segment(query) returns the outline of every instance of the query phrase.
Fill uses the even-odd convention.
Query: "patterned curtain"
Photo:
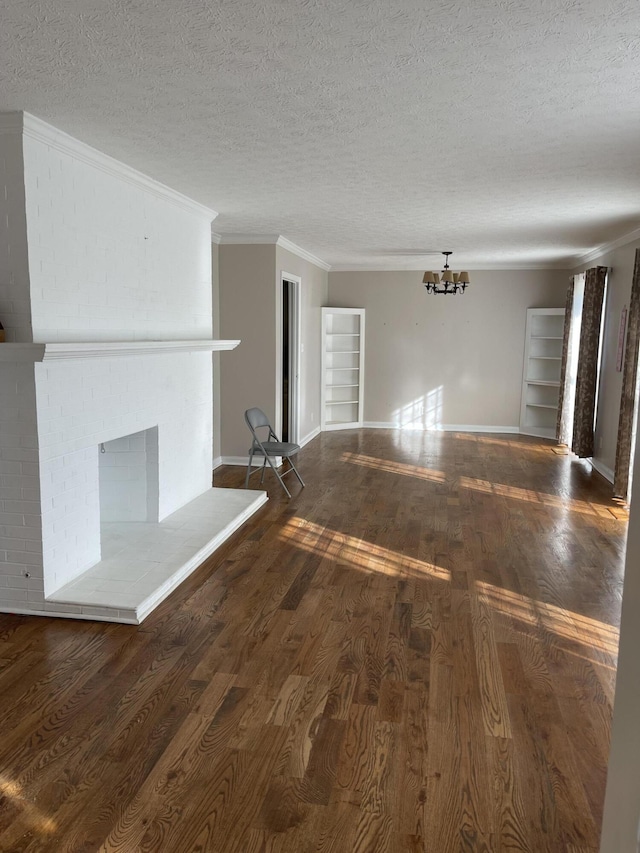
[[[607,267],[597,267],[586,270],[584,299],[580,337],[573,431],[572,450],[579,457],[584,458],[594,456],[594,417],[595,413],[599,350],[603,300],[606,280]]]
[[[568,445],[571,437],[569,433],[568,390],[567,386],[568,380],[567,364],[568,364],[574,293],[574,282],[573,277],[568,289],[564,324],[562,354],[560,382],[559,397],[556,430],[557,443]]]
[[[614,494],[624,499],[628,498],[629,469],[630,463],[637,374],[640,339],[640,249],[636,249],[635,262],[628,319],[628,327],[625,354],[621,402],[615,464],[614,485]]]

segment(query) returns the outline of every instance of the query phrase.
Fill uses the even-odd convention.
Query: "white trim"
[[[249,456],[220,456],[222,465],[246,467],[248,466]],[[252,462],[252,467],[261,468],[264,462],[264,457],[261,455],[254,455]],[[280,467],[283,463],[282,457],[271,457],[275,467]]]
[[[212,231],[212,241],[220,243],[224,245],[250,245],[254,244],[267,245],[275,245],[280,247],[326,271],[330,271],[332,269],[331,265],[307,250],[294,243],[287,238],[277,234],[249,234],[235,233],[219,234]]]
[[[224,456],[219,457],[221,461],[220,464],[222,465],[247,467],[249,456],[226,456],[222,455]],[[263,458],[261,455],[260,459],[262,463]]]
[[[305,446],[309,443],[319,435],[321,431],[320,426],[316,426],[310,433],[308,433],[305,437],[301,439],[299,443],[301,448]]]
[[[613,485],[614,481],[614,471],[610,468],[598,460],[591,457],[587,461],[591,463],[592,468],[607,480]]]
[[[211,233],[211,242],[214,244],[219,245],[222,241],[222,235],[212,230]]]
[[[476,264],[470,263],[456,265],[467,270],[470,274],[474,271],[512,271],[535,270],[565,270],[569,272],[577,265],[569,258],[562,261],[519,264],[510,262],[486,264],[480,263]],[[422,272],[430,266],[426,261],[413,261],[400,265],[396,262],[370,264],[366,263],[350,264],[338,264],[330,266],[330,272],[418,272]]]
[[[129,341],[107,342],[25,343],[0,343],[0,362],[38,362],[65,361],[77,359],[126,357],[134,356],[192,352],[207,352],[236,349],[241,340],[188,340],[186,341]]]
[[[614,240],[604,244],[579,257],[574,266],[576,267],[588,264],[602,256],[620,247],[636,241],[640,241],[640,227]]]
[[[221,244],[224,245],[252,245],[256,244],[263,245],[276,245],[280,236],[276,234],[253,234],[231,233],[224,233],[219,235]]]
[[[276,242],[276,245],[326,271],[330,271],[332,266],[310,252],[294,243],[283,236],[279,236]]]
[[[223,464],[222,458],[223,457],[219,456],[214,458],[212,464],[212,468],[214,471],[218,468]]]
[[[114,158],[96,149],[26,112],[14,111],[0,114],[0,134],[21,134],[71,156],[104,172],[132,184],[189,212],[205,218],[210,221],[217,217],[217,212],[172,189]]]
[[[497,433],[519,434],[521,430],[516,426],[471,425],[457,424],[440,424],[435,427],[417,426],[412,424],[402,425],[391,422],[363,422],[362,427],[369,429],[394,429],[424,431],[445,432]]]

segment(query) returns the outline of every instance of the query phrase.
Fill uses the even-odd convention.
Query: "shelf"
[[[321,429],[342,429],[355,428],[361,425],[363,414],[363,392],[364,374],[365,314],[364,309],[323,307],[322,312],[322,348],[321,363],[323,379],[321,390]]]
[[[550,438],[555,437],[561,385],[561,370],[564,333],[564,308],[536,308],[527,310],[527,317],[525,335],[525,352],[520,414],[520,431],[524,434]]]
[[[19,362],[37,362],[66,361],[74,359],[89,359],[125,357],[196,352],[209,352],[234,349],[241,342],[238,340],[206,340],[129,341],[22,343],[0,343],[0,361]]]

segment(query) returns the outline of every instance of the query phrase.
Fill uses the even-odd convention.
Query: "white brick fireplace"
[[[138,622],[266,499],[264,493],[211,489],[212,405],[212,351],[235,348],[239,341],[212,341],[210,242],[210,221],[216,214],[22,113],[0,116],[0,314],[9,342],[0,345],[0,610]]]

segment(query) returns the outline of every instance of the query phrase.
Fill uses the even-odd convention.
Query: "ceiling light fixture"
[[[451,251],[446,251],[441,253],[445,256],[445,263],[444,268],[441,272],[442,278],[438,272],[425,271],[423,278],[423,282],[426,288],[427,292],[437,294],[451,294],[464,293],[466,287],[470,284],[469,275],[467,271],[455,272],[450,270],[448,262]]]

